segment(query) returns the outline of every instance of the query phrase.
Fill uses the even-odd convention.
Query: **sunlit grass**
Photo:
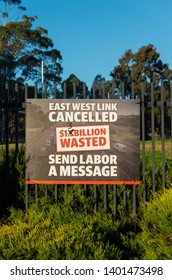
[[[170,139],[169,139],[165,141],[165,147],[164,145],[165,151],[165,155],[168,159],[172,159],[172,140]],[[157,140],[156,142],[155,140],[155,152],[159,152],[161,153],[163,148],[163,144],[161,140]],[[152,153],[153,150],[152,141],[150,140],[146,141],[145,142],[145,151],[147,152]],[[140,150],[142,154],[142,141],[140,144]]]

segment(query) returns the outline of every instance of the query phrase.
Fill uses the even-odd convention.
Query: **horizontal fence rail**
[[[172,161],[172,84],[169,82],[161,85],[147,84],[143,83],[136,87],[133,83],[129,86],[123,83],[117,88],[113,82],[110,86],[104,83],[100,86],[94,85],[89,92],[85,84],[78,90],[77,85],[72,83],[72,94],[69,90],[68,85],[64,82],[62,91],[58,90],[56,85],[49,90],[45,83],[40,87],[36,84],[32,87],[15,83],[15,84],[6,83],[1,89],[0,110],[0,139],[5,159],[5,166],[2,183],[5,184],[3,192],[4,198],[0,208],[5,209],[12,205],[16,207],[25,207],[27,210],[29,206],[29,197],[36,199],[43,195],[46,197],[53,196],[55,204],[61,199],[60,191],[64,193],[63,199],[68,200],[69,195],[73,197],[73,207],[77,210],[81,205],[86,212],[91,211],[95,212],[102,210],[105,212],[112,212],[115,218],[118,218],[119,212],[123,211],[124,218],[131,209],[135,215],[140,197],[146,202],[154,193],[171,185],[169,177],[167,178],[166,171],[169,165]],[[19,143],[25,143],[25,110],[26,98],[52,98],[95,99],[99,98],[106,99],[121,99],[130,98],[135,99],[139,98],[140,102],[140,152],[141,162],[140,166],[141,180],[141,185],[122,186],[112,185],[84,185],[80,186],[62,185],[47,186],[35,185],[31,186],[25,185],[25,198],[24,205],[19,200],[19,192],[24,185],[21,178],[22,170],[18,171],[15,168],[15,174],[10,175],[10,167],[12,164],[10,157],[10,144],[14,142],[14,151],[16,158],[19,153]],[[83,203],[79,202],[78,191],[83,193],[85,199]],[[161,164],[161,168],[157,170],[157,148],[158,150],[158,160]],[[87,202],[90,197],[92,202],[91,207]],[[122,210],[118,206],[122,199]],[[168,156],[166,150],[168,145]],[[147,149],[147,143],[149,143],[149,147]]]

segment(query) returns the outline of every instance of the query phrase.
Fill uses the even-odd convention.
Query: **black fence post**
[[[172,82],[170,82],[170,100],[169,105],[171,108],[170,107],[171,111],[171,129],[170,127],[171,131],[171,161],[172,159]]]
[[[6,81],[5,86],[5,138],[6,156],[6,161],[5,165],[6,175],[6,210],[9,206],[9,174],[9,85]]]
[[[83,99],[86,99],[86,85],[87,84],[83,83]]]
[[[114,215],[114,219],[118,218],[117,217],[117,187],[115,184],[113,187],[113,205],[114,209],[113,210],[114,214],[112,215]]]
[[[161,132],[162,148],[162,185],[164,189],[165,187],[165,135],[164,118],[164,87],[162,82],[161,87]]]
[[[19,84],[15,83],[15,150],[16,158],[17,158],[19,147],[19,140],[18,142],[19,134],[19,120],[18,116],[19,114],[18,93],[19,95],[18,89],[18,85]],[[15,205],[16,203],[16,207],[18,207],[18,175],[16,170],[16,188],[15,192],[16,200]]]
[[[25,210],[28,210],[28,184],[25,184]],[[25,84],[25,116],[26,114],[26,104],[28,96],[28,86],[29,85]],[[26,129],[25,132],[26,134]],[[26,118],[25,119],[26,121]],[[26,125],[25,126],[26,128]],[[26,140],[26,137],[25,138]]]
[[[145,182],[145,172],[146,168],[145,155],[145,97],[144,99],[145,91],[144,85],[145,84],[141,83],[141,113],[142,125],[141,130],[142,128],[142,179],[143,185]],[[146,190],[145,186],[144,187],[143,194],[143,198],[145,202],[146,200]]]
[[[133,212],[135,216],[136,214],[136,185],[133,185]],[[134,85],[134,84],[132,81],[131,88],[132,89],[131,98],[134,99],[135,98]],[[134,230],[136,230],[136,223],[134,223]]]
[[[19,123],[18,114],[19,110],[18,101],[18,85],[16,82],[15,87],[15,137],[16,135],[15,140],[15,150],[17,155],[18,151],[18,147],[19,141],[18,142],[19,134]]]
[[[98,198],[97,189],[97,185],[95,184],[93,185],[94,189],[94,212],[96,213],[98,209]],[[97,98],[95,96],[95,84],[93,84],[93,99]]]
[[[152,188],[154,194],[155,192],[155,115],[154,98],[154,85],[155,84],[151,83],[151,132],[152,148]]]

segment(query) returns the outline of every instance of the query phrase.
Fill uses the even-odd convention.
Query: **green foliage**
[[[144,176],[145,174],[145,180],[144,184],[147,192],[147,197],[148,201],[152,196],[153,184],[154,182],[155,187],[155,191],[157,191],[158,192],[163,190],[162,181],[163,172],[162,167],[162,154],[160,151],[156,151],[155,154],[154,165],[155,175],[154,173],[155,179],[153,183],[153,170],[152,157],[152,153],[148,151],[147,151],[145,155],[145,167],[146,167],[145,171]],[[172,186],[172,164],[171,160],[167,157],[165,159],[165,188],[171,188]],[[142,175],[143,177],[143,174],[141,174]]]
[[[86,213],[85,211],[77,211],[71,207],[70,203],[66,204],[67,201],[52,205],[50,199],[43,198],[38,200],[30,206],[27,212],[20,210],[11,209],[11,215],[5,223],[1,223],[0,230],[0,259],[88,259],[172,259],[172,208],[171,204],[172,194],[172,189],[163,191],[165,192],[157,193],[151,201],[145,204],[140,204],[140,212],[136,218],[131,215],[124,217],[125,221],[121,219],[115,220],[111,214],[98,212],[93,214]],[[133,229],[133,222],[137,222],[137,231]]]
[[[132,89],[131,81],[132,83],[133,81],[135,86],[134,91],[137,96],[140,97],[140,83],[144,81],[146,88],[146,93],[149,87],[150,90],[150,83],[153,82],[157,88],[161,80],[165,82],[164,83],[168,80],[170,80],[170,76],[172,71],[169,69],[168,65],[162,62],[160,58],[160,54],[156,50],[155,46],[149,44],[141,47],[138,51],[134,53],[130,50],[126,51],[123,56],[119,60],[119,64],[116,66],[114,68],[110,75],[111,75],[119,90],[120,90],[121,82],[125,83],[125,94],[127,97],[131,97]],[[155,98],[157,95],[157,90],[155,90]]]
[[[157,50],[155,46],[151,44],[149,44],[141,47],[137,52],[133,53],[132,50],[127,50],[124,54],[119,60],[119,64],[115,66],[113,70],[110,74],[112,77],[112,82],[116,85],[114,90],[115,94],[118,98],[124,96],[127,98],[132,98],[132,93],[136,98],[141,98],[141,92],[144,91],[144,100],[145,104],[151,101],[151,95],[153,92],[154,101],[161,101],[161,91],[162,93],[161,83],[163,83],[163,97],[166,102],[170,99],[170,83],[172,71],[166,63],[163,63]],[[152,123],[151,118],[151,110],[147,107],[145,110],[145,127],[146,139],[148,139],[148,134],[152,131],[151,126]],[[154,112],[155,124],[155,129],[161,136],[161,115],[160,108],[155,108]],[[171,116],[170,118],[170,109],[165,108],[164,115],[165,122],[166,126],[165,131],[166,136],[170,138],[171,134],[170,125]]]
[[[0,12],[0,18],[2,22],[0,26],[0,81],[5,82],[8,80],[17,79],[19,72],[20,79],[19,77],[18,80],[22,83],[31,80],[34,82],[40,82],[41,78],[40,75],[40,71],[41,61],[44,61],[44,79],[48,86],[52,85],[54,82],[58,83],[62,80],[60,76],[62,72],[61,62],[62,58],[60,52],[56,49],[52,48],[54,47],[52,40],[48,36],[47,30],[41,27],[33,28],[33,24],[37,18],[36,16],[29,16],[25,15],[21,16],[17,11],[23,12],[26,9],[20,5],[22,1],[11,1],[7,0],[2,4],[4,4]],[[12,22],[11,19],[15,10],[18,16]]]
[[[130,252],[132,252],[132,258],[138,259],[142,259],[149,260],[147,259],[158,260],[172,260],[172,206],[171,202],[172,198],[172,189],[168,189],[161,193],[156,193],[154,197],[151,201],[147,203],[146,207],[144,210],[144,215],[142,219],[138,222],[141,229],[141,233],[135,234],[130,232],[127,236],[122,235],[123,243]]]
[[[70,260],[83,259],[120,259],[122,254],[121,250],[117,246],[119,222],[114,221],[111,215],[97,213],[93,215],[75,212],[64,204],[59,206],[55,204],[51,205],[46,199],[33,204],[26,213],[20,210],[11,209],[11,215],[6,224],[2,224],[0,228],[0,234],[1,238],[0,243],[0,259],[66,259]]]
[[[18,181],[20,186],[23,187],[25,184],[25,176],[26,160],[25,151],[25,147],[26,146],[22,145],[20,147],[19,153],[17,155],[15,163],[15,167],[18,172]]]
[[[83,98],[84,94],[84,82],[79,79],[78,77],[73,74],[71,74],[67,79],[63,81],[62,85],[62,89],[64,89],[64,84],[66,84],[66,98],[73,98],[75,94],[76,95],[75,97],[79,98]],[[88,88],[86,85],[85,89],[85,93],[87,96],[88,92]],[[64,93],[63,91],[63,95],[64,97]]]

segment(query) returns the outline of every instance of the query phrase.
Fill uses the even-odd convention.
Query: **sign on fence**
[[[139,100],[120,100],[94,99],[90,100],[48,99],[27,99],[26,116],[26,154],[27,158],[26,179],[26,184],[119,184],[123,183],[128,184],[139,184],[140,176],[140,104]]]

